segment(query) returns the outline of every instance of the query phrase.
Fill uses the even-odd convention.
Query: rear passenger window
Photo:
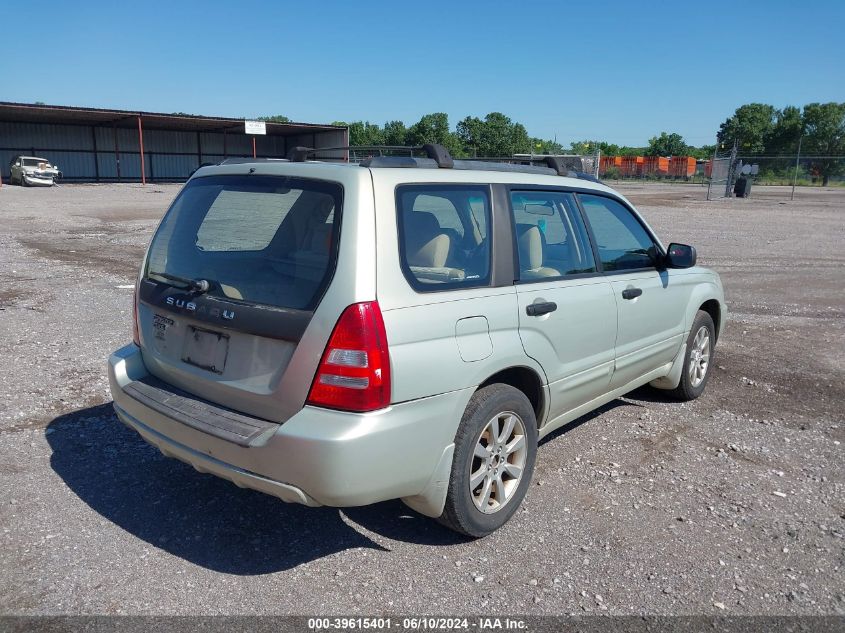
[[[524,281],[558,278],[563,276],[596,272],[594,258],[572,194],[555,192],[523,191],[513,191],[511,197],[519,262],[519,280]]]
[[[490,200],[488,188],[468,185],[405,185],[396,189],[400,253],[403,272],[416,290],[429,291],[486,285],[490,276],[490,244],[487,236],[490,219]]]

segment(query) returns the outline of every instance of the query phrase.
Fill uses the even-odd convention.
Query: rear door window
[[[309,310],[314,308],[333,273],[342,199],[342,187],[335,183],[269,176],[215,176],[195,179],[188,183],[172,205],[151,243],[146,275],[151,280],[175,286],[186,285],[181,279],[207,280],[210,288],[206,294],[232,300],[289,308]]]
[[[414,185],[399,186],[396,193],[401,263],[405,276],[414,288],[421,291],[432,291],[479,286],[489,284],[491,251],[488,237],[490,218],[490,196],[488,187],[468,185]]]

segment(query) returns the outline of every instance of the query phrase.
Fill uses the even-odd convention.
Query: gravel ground
[[[241,489],[162,456],[114,419],[104,370],[107,354],[129,340],[132,277],[156,222],[179,188],[171,185],[70,185],[48,189],[0,188],[0,427],[0,614],[194,614],[423,613],[804,614],[845,614],[845,498],[843,485],[845,306],[844,292],[845,190],[801,190],[791,203],[788,188],[754,188],[753,198],[705,202],[701,186],[621,185],[664,239],[695,243],[701,262],[721,272],[731,313],[706,394],[691,404],[672,403],[643,388],[570,425],[543,441],[533,484],[523,508],[503,529],[485,540],[466,541],[395,502],[348,510],[304,508]]]

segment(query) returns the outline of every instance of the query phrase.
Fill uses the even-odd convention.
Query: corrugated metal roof
[[[213,132],[244,132],[243,119],[194,115],[176,115],[164,113],[50,105],[43,105],[9,102],[0,102],[0,121],[30,122],[38,123],[99,125],[113,125],[119,127],[133,127],[137,125],[137,117],[141,116],[144,129]],[[280,123],[266,122],[267,135],[278,135],[307,134],[321,131],[344,130],[342,126],[326,125],[295,122]]]

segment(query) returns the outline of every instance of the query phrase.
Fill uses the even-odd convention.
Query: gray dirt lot
[[[70,185],[48,189],[0,188],[0,613],[206,614],[237,613],[424,613],[845,614],[845,475],[843,471],[845,344],[845,190],[801,190],[791,203],[786,188],[755,188],[752,199],[705,202],[701,186],[622,185],[664,239],[696,243],[701,262],[722,273],[731,314],[706,395],[694,403],[677,405],[644,388],[576,422],[543,442],[534,481],[523,510],[497,534],[479,541],[466,541],[393,502],[349,510],[303,508],[233,486],[162,456],[117,422],[112,413],[105,374],[106,355],[129,340],[132,277],[152,229],[179,187],[171,185]]]

